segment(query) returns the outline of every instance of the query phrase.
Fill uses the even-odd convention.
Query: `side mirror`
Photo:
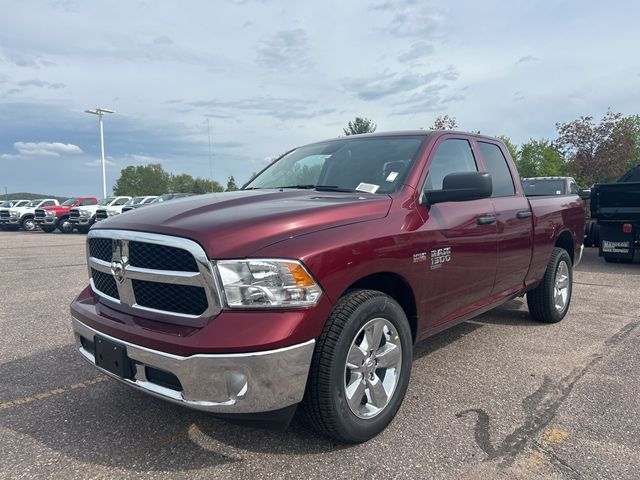
[[[591,189],[583,189],[579,191],[578,195],[585,201],[590,199],[591,195]]]
[[[467,201],[491,197],[493,191],[491,174],[487,172],[459,172],[448,174],[443,180],[443,186],[442,190],[435,190],[424,192],[422,199],[422,203],[427,204],[432,204],[446,202]]]

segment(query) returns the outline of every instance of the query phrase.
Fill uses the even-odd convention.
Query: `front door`
[[[429,206],[418,206],[425,221],[417,234],[418,241],[427,256],[424,265],[424,279],[421,290],[420,300],[424,302],[421,309],[427,316],[426,329],[436,327],[485,304],[494,286],[497,259],[496,222],[493,202],[489,198],[469,201],[439,203]],[[438,141],[427,164],[428,174],[423,187],[424,191],[441,189],[443,178],[451,172],[479,171],[471,143],[466,138],[457,138],[453,135],[445,135]]]

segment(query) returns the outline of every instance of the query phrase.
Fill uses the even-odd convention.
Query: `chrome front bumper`
[[[97,366],[100,371],[133,387],[155,396],[195,409],[219,413],[256,413],[277,410],[300,402],[303,398],[309,369],[315,345],[315,340],[276,350],[234,354],[200,354],[184,357],[153,350],[117,339],[99,332],[72,318],[74,332],[79,350],[83,357],[95,366],[94,354],[82,346],[81,337],[93,343],[95,334],[124,346],[128,357],[135,363],[134,379],[120,378]],[[146,377],[146,367],[162,370],[176,376],[182,387],[181,391],[154,383]]]
[[[38,218],[34,218],[35,223],[38,224],[43,224],[47,225],[56,224],[58,220],[58,217],[40,217]]]

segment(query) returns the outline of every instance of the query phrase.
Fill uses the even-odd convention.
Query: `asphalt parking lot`
[[[343,446],[315,435],[296,420],[287,431],[271,431],[236,425],[146,396],[99,374],[75,353],[67,306],[87,282],[83,235],[46,234],[41,232],[0,232],[0,478],[13,478],[555,478],[638,478],[640,463],[640,265],[607,264],[590,248],[576,272],[571,313],[558,325],[542,325],[531,321],[521,299],[417,345],[411,383],[400,414],[385,432],[365,445]]]

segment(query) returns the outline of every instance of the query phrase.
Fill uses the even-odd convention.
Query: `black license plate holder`
[[[109,340],[96,334],[94,338],[95,352],[95,362],[97,366],[121,378],[125,378],[129,379],[133,378],[133,364],[127,355],[125,346]]]

